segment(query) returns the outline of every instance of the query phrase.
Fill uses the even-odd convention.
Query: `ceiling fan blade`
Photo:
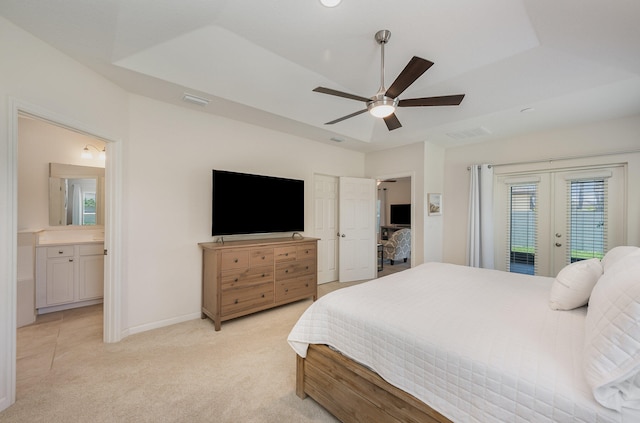
[[[312,90],[315,92],[317,92],[340,97],[366,102],[370,100],[370,99],[363,97],[343,92],[323,87],[318,87]]]
[[[392,114],[388,116],[384,118],[383,118],[388,129],[390,131],[400,128],[402,126],[395,114]]]
[[[367,112],[367,109],[364,109],[353,113],[334,120],[329,122],[324,123],[327,125],[328,125],[337,123],[350,118],[356,116],[365,112]]]
[[[386,92],[385,95],[391,98],[396,98],[428,69],[433,65],[433,62],[414,56],[409,62]]]
[[[439,96],[433,97],[417,98],[400,100],[398,103],[398,107],[407,107],[430,106],[454,106],[460,104],[465,95],[463,93],[458,95]]]

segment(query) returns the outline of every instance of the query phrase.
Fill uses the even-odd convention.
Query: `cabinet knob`
[[[288,256],[290,254],[286,253],[285,252],[285,256]]]
[[[69,262],[73,262],[73,259],[69,259]]]
[[[265,294],[264,293],[260,296],[263,298],[265,298]]]
[[[234,259],[234,263],[238,263],[238,259],[236,259],[238,258]]]
[[[59,250],[58,252],[59,254],[63,254],[63,251]]]
[[[306,265],[305,270],[308,270],[309,268],[309,266],[307,266]]]
[[[285,273],[288,273],[290,271],[287,269],[286,268]]]
[[[239,280],[240,279],[236,278],[235,277],[234,282],[238,282]]]
[[[262,260],[265,260],[267,258],[264,256],[262,256]]]
[[[237,299],[235,299],[234,304],[238,304],[239,300]]]
[[[286,294],[288,292],[288,288],[286,288],[285,291]]]
[[[263,278],[267,275],[263,273],[262,276]]]

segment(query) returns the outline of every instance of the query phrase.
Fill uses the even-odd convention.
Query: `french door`
[[[625,243],[625,178],[624,165],[588,169],[562,170],[537,173],[501,175],[497,177],[496,210],[503,210],[497,215],[496,234],[496,248],[497,268],[513,272],[550,276],[554,276],[569,263],[594,257],[601,258],[611,248]]]

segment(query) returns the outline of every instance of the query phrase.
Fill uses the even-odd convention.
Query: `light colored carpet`
[[[39,316],[37,324],[18,329],[17,400],[15,404],[0,414],[1,422],[310,422],[337,422],[332,416],[310,398],[301,401],[295,394],[295,354],[286,341],[287,335],[303,311],[311,304],[310,299],[222,323],[222,331],[215,332],[211,321],[198,319],[131,336],[116,344],[102,344],[102,305]],[[319,295],[353,284],[334,282],[319,286]]]

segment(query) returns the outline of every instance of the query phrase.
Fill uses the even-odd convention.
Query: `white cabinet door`
[[[46,268],[46,301],[47,305],[55,305],[70,302],[74,300],[74,262],[72,257],[62,257],[60,258],[51,258],[47,259]]]
[[[79,287],[78,300],[85,300],[97,298],[101,298],[103,294],[104,255],[93,255],[89,256],[81,256],[79,260]]]

